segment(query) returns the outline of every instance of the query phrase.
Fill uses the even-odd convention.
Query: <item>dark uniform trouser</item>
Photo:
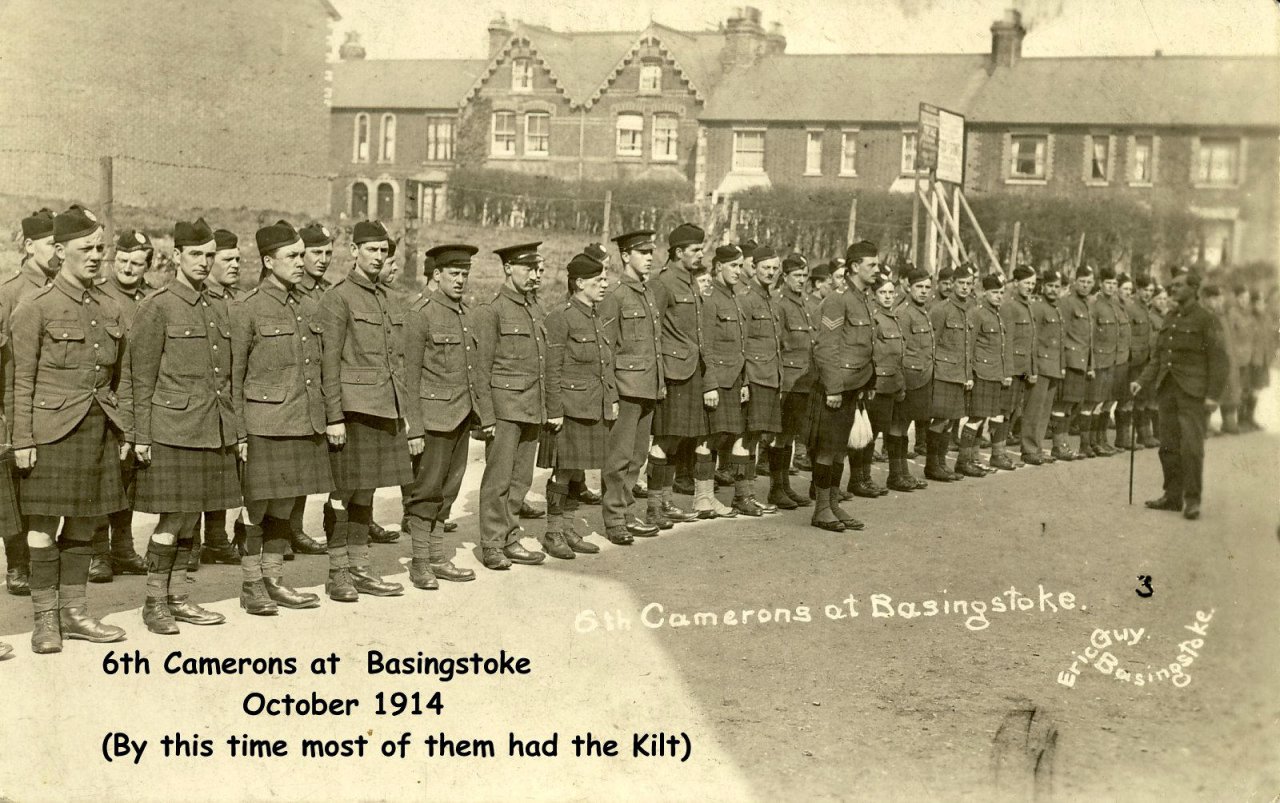
[[[1045,376],[1040,376],[1035,384],[1028,385],[1028,391],[1025,397],[1022,415],[1021,450],[1022,455],[1038,455],[1041,450],[1060,380]]]
[[[480,489],[480,518],[481,547],[486,548],[501,548],[516,542],[519,534],[518,511],[531,486],[535,463],[539,433],[541,428],[539,424],[497,420],[494,435],[486,446],[485,466]]]
[[[1205,409],[1204,398],[1186,394],[1171,376],[1167,376],[1158,389],[1156,394],[1159,407],[1160,443],[1159,452],[1164,478],[1164,493],[1167,498],[1188,503],[1199,503],[1201,499],[1204,447],[1208,415]]]
[[[609,433],[606,457],[602,473],[603,507],[603,519],[606,527],[625,525],[626,513],[634,502],[632,490],[638,481],[640,471],[647,457],[656,401],[622,396],[619,401],[619,414]]]
[[[414,474],[413,480],[403,488],[405,514],[430,522],[443,522],[452,503],[458,495],[465,471],[468,452],[469,419],[464,419],[454,430],[447,432],[425,431],[424,436],[424,448],[421,454],[412,458]]]

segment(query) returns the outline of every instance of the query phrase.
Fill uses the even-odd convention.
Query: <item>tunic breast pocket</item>
[[[383,314],[378,311],[366,311],[352,310],[353,325],[351,329],[351,335],[355,338],[356,349],[378,353],[383,347],[385,336]]]
[[[292,365],[295,361],[293,350],[293,343],[296,332],[295,321],[291,318],[260,320],[257,325],[258,343],[252,356],[267,369],[278,369]],[[261,349],[261,355],[257,352]]]
[[[566,351],[569,362],[599,367],[601,356],[594,333],[569,332]]]
[[[717,311],[716,315],[717,325],[715,329],[715,340],[727,342],[738,342],[741,338],[741,332],[738,314],[734,312],[725,312]]]
[[[499,336],[496,352],[496,357],[503,360],[516,361],[535,359],[532,324],[528,322],[514,321],[499,321]]]
[[[79,368],[80,352],[85,340],[85,332],[79,320],[61,321],[53,320],[46,324],[46,333],[49,341],[43,347],[48,352],[47,363],[53,367],[66,368]]]
[[[166,368],[175,375],[200,377],[208,374],[210,362],[210,346],[202,324],[170,324],[165,327],[166,340],[164,346],[164,361]]]
[[[640,308],[623,308],[620,314],[620,330],[623,343],[640,341],[646,338],[653,339],[652,323],[647,318],[645,310]]]
[[[118,321],[104,321],[103,328],[107,335],[106,341],[102,342],[100,348],[95,350],[95,357],[99,366],[114,366],[119,357],[120,342],[124,334],[124,326]]]
[[[463,343],[461,334],[455,333],[432,333],[432,344],[424,356],[424,366],[438,374],[453,373],[463,370],[465,366],[463,354]]]

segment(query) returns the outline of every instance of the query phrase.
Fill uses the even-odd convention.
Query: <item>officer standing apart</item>
[[[1169,285],[1169,293],[1175,304],[1159,334],[1156,350],[1140,377],[1130,385],[1130,394],[1137,395],[1144,386],[1154,386],[1159,406],[1160,438],[1159,453],[1163,475],[1163,496],[1145,503],[1147,507],[1159,510],[1182,511],[1185,519],[1196,520],[1200,514],[1204,450],[1203,446],[1208,419],[1226,385],[1229,360],[1220,324],[1216,317],[1196,300],[1201,279],[1195,272],[1177,276]]]
[[[200,625],[221,624],[226,617],[196,605],[189,598],[187,566],[203,511],[237,508],[241,503],[236,460],[243,455],[244,431],[232,405],[230,383],[230,330],[226,305],[205,290],[215,249],[213,232],[201,218],[193,223],[177,222],[172,233],[177,276],[164,288],[142,301],[136,315],[130,344],[135,420],[135,453],[139,463],[135,510],[160,514],[147,550],[148,575],[142,617],[150,631],[168,636],[179,632],[178,622]]]
[[[435,287],[412,303],[405,322],[405,378],[407,394],[406,413],[414,476],[403,499],[411,544],[410,580],[418,589],[438,589],[438,580],[461,582],[475,579],[473,570],[456,568],[444,549],[444,522],[461,486],[466,468],[470,429],[480,429],[487,438],[494,434],[494,420],[488,370],[481,360],[473,312],[462,300],[477,247],[465,244],[447,244],[434,247],[425,253]]]
[[[30,472],[20,484],[32,567],[30,584],[34,615],[32,650],[39,654],[60,652],[62,636],[102,643],[124,639],[124,629],[100,622],[88,613],[86,588],[94,534],[99,520],[125,505],[119,465],[123,433],[129,430],[129,398],[117,398],[124,329],[117,306],[94,286],[104,255],[104,233],[90,211],[74,206],[55,218],[53,240],[60,267],[54,281],[16,308],[13,319],[14,419],[13,437],[17,470]]]
[[[527,550],[519,541],[521,530],[517,514],[532,484],[539,433],[544,424],[558,430],[564,419],[547,419],[545,383],[546,346],[543,313],[531,295],[536,288],[543,259],[538,252],[539,242],[506,247],[494,252],[502,262],[505,280],[495,299],[475,312],[481,367],[489,372],[489,384],[479,392],[488,394],[495,421],[493,436],[486,446],[485,467],[480,486],[480,522],[483,562],[487,569],[508,570],[514,562],[535,566],[545,561],[545,552]]]
[[[603,495],[602,510],[606,537],[616,545],[630,545],[635,536],[648,537],[658,534],[658,528],[631,515],[630,510],[635,501],[633,492],[648,454],[655,409],[666,394],[664,367],[660,349],[660,320],[653,293],[649,286],[655,247],[653,230],[637,230],[615,238],[623,268],[620,285],[601,302],[598,312],[602,325],[609,333],[613,348],[615,380],[619,397],[617,418],[609,432],[606,456],[601,476]]]
[[[323,396],[321,334],[317,304],[296,292],[303,275],[303,243],[295,230],[284,221],[257,230],[255,238],[264,273],[257,287],[231,308],[233,405],[247,432],[243,478],[244,507],[241,607],[253,615],[274,615],[280,607],[299,609],[317,607],[320,599],[315,594],[299,592],[283,582],[284,553],[290,539],[289,519],[298,496],[333,491],[326,439],[327,423],[342,420],[338,403],[327,404]]]
[[[126,504],[123,509],[110,514],[107,521],[98,526],[110,528],[108,539],[95,534],[95,549],[108,542],[107,552],[101,555],[96,554],[90,569],[90,582],[111,582],[116,574],[146,575],[146,563],[135,551],[132,529],[132,512],[136,473],[133,449],[123,450],[120,464]],[[112,275],[96,286],[118,306],[124,327],[126,347],[136,310],[147,290],[142,276],[150,267],[155,254],[151,241],[141,232],[130,230],[119,233],[117,238]],[[126,349],[121,360],[120,395],[131,399],[130,358]]]
[[[350,253],[355,263],[347,277],[327,290],[320,299],[325,404],[340,404],[341,418],[326,427],[334,486],[329,505],[334,524],[328,542],[330,565],[326,591],[334,601],[355,602],[359,595],[394,596],[404,593],[402,584],[384,581],[372,568],[369,550],[369,536],[374,492],[377,488],[403,485],[412,479],[406,434],[402,419],[405,390],[395,350],[395,340],[385,286],[379,281],[388,250],[389,235],[379,222],[360,221],[354,227]]]
[[[608,281],[602,263],[580,253],[566,266],[569,302],[547,316],[547,413],[550,418],[563,418],[563,424],[556,434],[554,467],[546,488],[547,524],[542,544],[548,554],[561,559],[574,559],[575,553],[596,554],[600,548],[585,541],[574,529],[575,518],[566,506],[571,487],[585,487],[585,469],[599,469],[604,464],[609,432],[620,411],[614,371],[615,362],[609,336],[597,309],[604,298]]]

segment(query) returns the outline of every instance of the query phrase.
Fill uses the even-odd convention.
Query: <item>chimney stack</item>
[[[761,24],[761,12],[755,7],[748,6],[735,9],[725,25],[725,41],[720,60],[726,69],[751,66],[766,52],[767,43],[764,30]]]
[[[360,42],[359,35],[356,31],[347,31],[344,41],[339,50],[339,56],[341,60],[360,60],[365,59],[366,55],[365,49]]]
[[[489,22],[488,29],[488,35],[489,47],[487,51],[491,60],[506,44],[513,32],[504,13],[500,13]]]
[[[991,69],[1012,68],[1021,57],[1022,43],[1026,33],[1021,21],[1021,15],[1017,10],[1008,9],[1001,20],[994,22],[990,28],[992,36],[991,59]]]
[[[775,55],[785,53],[787,41],[781,23],[774,22],[770,24],[769,33],[765,36],[766,44],[765,52],[769,55]]]

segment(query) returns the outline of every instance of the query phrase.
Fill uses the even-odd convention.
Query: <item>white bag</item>
[[[868,415],[863,405],[858,404],[853,425],[851,429],[847,446],[853,449],[862,449],[873,441],[874,436]]]

